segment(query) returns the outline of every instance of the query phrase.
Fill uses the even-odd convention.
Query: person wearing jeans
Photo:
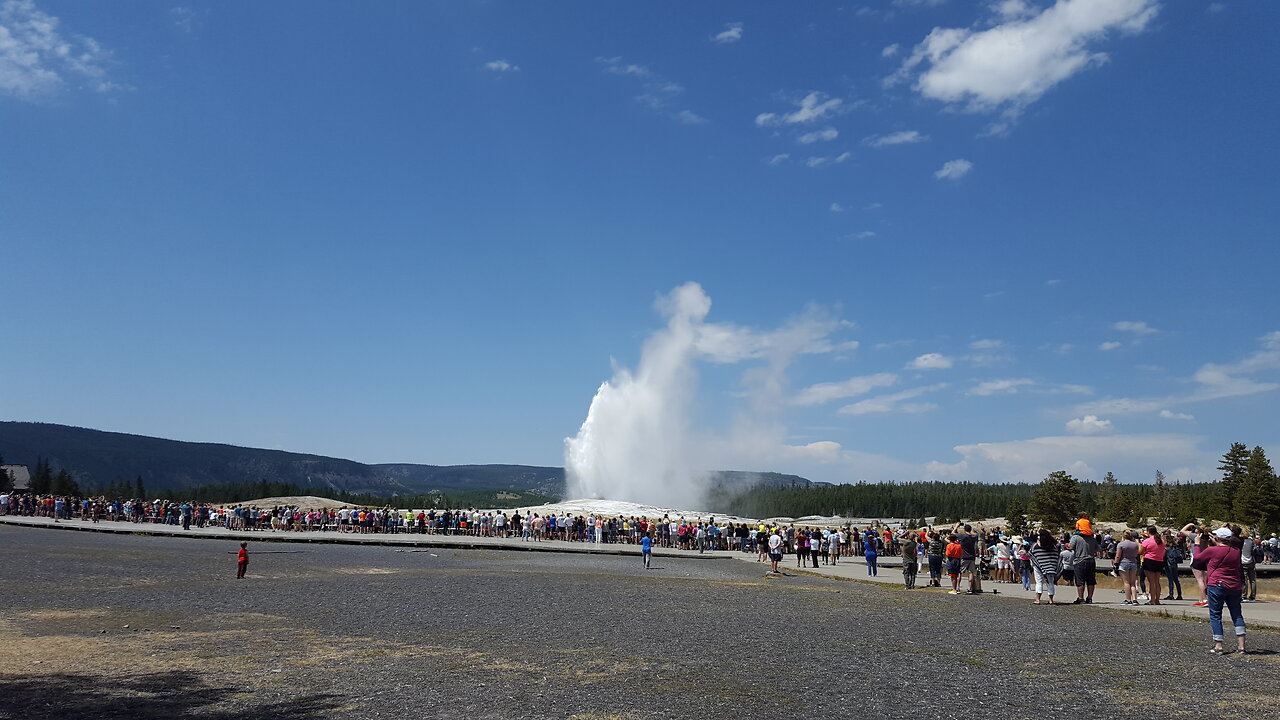
[[[1206,564],[1206,588],[1213,647],[1209,653],[1217,655],[1223,654],[1224,632],[1222,622],[1222,609],[1225,603],[1233,622],[1238,651],[1244,653],[1246,648],[1245,639],[1246,630],[1241,608],[1241,601],[1243,586],[1241,576],[1240,549],[1234,545],[1235,539],[1232,528],[1222,527],[1212,533],[1212,546],[1197,553],[1198,558],[1203,557]]]

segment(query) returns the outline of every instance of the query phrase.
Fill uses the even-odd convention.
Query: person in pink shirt
[[[1148,526],[1145,531],[1147,536],[1141,543],[1142,557],[1142,570],[1145,574],[1148,591],[1150,598],[1146,605],[1160,605],[1161,590],[1160,579],[1165,571],[1165,559],[1166,549],[1160,534],[1155,526]]]
[[[1216,655],[1223,654],[1224,635],[1222,621],[1222,610],[1224,603],[1229,610],[1233,623],[1239,652],[1246,652],[1245,634],[1246,630],[1241,608],[1241,601],[1243,586],[1240,561],[1240,548],[1233,543],[1236,539],[1232,529],[1224,526],[1211,533],[1213,545],[1199,552],[1197,556],[1205,561],[1206,583],[1211,630],[1214,645],[1210,653]]]

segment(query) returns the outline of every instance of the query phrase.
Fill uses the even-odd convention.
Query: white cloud
[[[497,72],[519,72],[521,68],[508,62],[506,59],[499,59],[485,63],[483,68]]]
[[[612,57],[596,57],[595,61],[604,66],[604,72],[614,75],[636,78],[640,83],[641,93],[635,97],[636,101],[655,113],[687,125],[702,124],[708,122],[704,117],[688,109],[673,111],[673,106],[685,89],[680,83],[673,81],[653,71],[648,66],[624,62],[621,56]]]
[[[1003,348],[1004,344],[1002,341],[994,339],[981,339],[970,343],[968,348],[976,350],[986,350]]]
[[[1086,416],[1070,420],[1066,424],[1066,430],[1072,434],[1081,435],[1095,435],[1110,432],[1112,428],[1109,420],[1100,419],[1095,415],[1086,415]]]
[[[1280,371],[1280,333],[1272,332],[1258,338],[1261,348],[1238,362],[1229,364],[1206,363],[1191,378],[1199,387],[1188,393],[1163,397],[1135,398],[1111,398],[1077,406],[1075,411],[1080,413],[1111,414],[1155,413],[1169,406],[1247,396],[1280,390],[1280,382],[1260,382],[1245,376]]]
[[[756,125],[764,127],[772,127],[796,124],[805,124],[824,119],[838,112],[843,104],[842,100],[838,98],[831,98],[821,92],[814,91],[810,93],[795,103],[799,107],[795,111],[783,114],[771,113],[760,113],[755,120]]]
[[[192,8],[183,6],[177,6],[170,9],[170,17],[175,27],[182,32],[190,34],[194,31],[194,24],[195,14]]]
[[[845,208],[837,202],[832,202],[829,208],[830,211],[839,213],[845,211]]]
[[[676,115],[676,119],[685,124],[705,124],[709,122],[707,119],[689,110],[681,110]]]
[[[956,463],[931,462],[926,465],[926,475],[929,479],[989,482],[1037,482],[1055,470],[1065,470],[1078,478],[1100,480],[1103,473],[1112,469],[1122,477],[1137,477],[1133,473],[1141,472],[1141,477],[1149,477],[1150,468],[1203,461],[1197,447],[1200,438],[1169,433],[1145,435],[1073,436],[1053,436],[1022,440],[959,445],[953,449],[964,458]]]
[[[712,41],[718,44],[730,44],[741,40],[744,26],[742,22],[727,23],[724,30],[712,37]]]
[[[869,136],[863,140],[864,143],[873,147],[882,147],[903,144],[910,144],[923,142],[929,139],[928,136],[922,134],[914,130],[901,131],[881,136]]]
[[[845,381],[820,383],[807,387],[796,395],[792,400],[793,405],[805,406],[821,404],[835,400],[865,394],[878,387],[887,387],[896,384],[899,376],[891,373],[880,373],[872,375],[851,378]]]
[[[806,133],[799,136],[798,141],[803,144],[810,144],[821,141],[830,141],[835,139],[839,136],[839,132],[834,128],[828,127],[821,130]]]
[[[1137,335],[1157,334],[1159,331],[1148,326],[1146,322],[1132,321],[1119,321],[1112,324],[1112,329],[1119,331],[1131,332]]]
[[[882,57],[891,57],[897,54],[900,48],[900,44],[894,43],[882,49],[881,53]]]
[[[847,236],[853,239],[868,239],[873,238],[878,236],[874,231],[865,230],[855,233],[853,233]]]
[[[848,151],[835,156],[810,156],[805,162],[806,166],[812,168],[821,167],[832,164],[840,164],[845,162],[852,156]]]
[[[1109,56],[1090,47],[1114,32],[1140,33],[1157,14],[1157,0],[1059,0],[1039,12],[1023,3],[1002,1],[995,6],[998,24],[983,30],[935,27],[885,83],[889,86],[905,80],[922,68],[913,87],[922,97],[962,105],[975,112],[1003,109],[1010,120],[1053,87],[1081,71],[1105,63]]]
[[[791,157],[789,153],[782,153],[774,156],[767,161],[769,165],[774,165],[772,166],[780,165]]]
[[[966,175],[972,169],[973,165],[971,162],[965,159],[957,159],[946,162],[940,169],[934,173],[935,178],[956,180]]]
[[[1159,414],[1159,418],[1188,421],[1194,420],[1194,416],[1186,413],[1176,413],[1164,408]]]
[[[1034,385],[1035,381],[1024,378],[1004,379],[983,382],[967,392],[968,395],[979,396],[986,396],[1002,394],[1016,394],[1021,387]]]
[[[1206,8],[1206,12],[1210,14],[1215,14],[1223,12],[1227,8],[1227,4],[1223,2],[1211,2]]]
[[[903,400],[912,399],[931,392],[935,392],[948,386],[945,382],[933,385],[916,388],[892,394],[879,396],[841,407],[837,412],[842,415],[851,415],[856,416],[872,414],[892,413],[896,412],[910,414],[928,412],[937,408],[937,404],[929,403],[902,403]]]
[[[906,369],[918,370],[945,369],[952,367],[953,361],[949,358],[939,353],[927,353],[919,356],[906,365]]]
[[[1109,351],[1117,349],[1121,347],[1122,343],[1115,341],[1108,341],[1101,343],[1097,348],[1101,351]]]
[[[93,91],[102,93],[122,88],[108,78],[107,69],[113,62],[113,54],[92,38],[81,36],[67,38],[59,33],[60,19],[38,9],[32,0],[5,0],[0,6],[0,93],[33,101],[59,91],[70,81],[80,82]]]

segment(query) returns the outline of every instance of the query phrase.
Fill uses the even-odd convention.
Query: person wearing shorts
[[[1096,564],[1091,536],[1087,536],[1078,532],[1073,534],[1069,543],[1069,547],[1072,553],[1072,565],[1075,583],[1077,590],[1077,598],[1072,604],[1092,604],[1096,586]]]
[[[783,541],[781,536],[776,529],[768,538],[768,553],[771,564],[771,574],[780,574],[778,566],[783,556]]]

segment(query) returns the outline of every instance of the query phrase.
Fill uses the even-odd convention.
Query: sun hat
[[[1214,533],[1218,538],[1223,539],[1228,539],[1232,537],[1233,533],[1231,529],[1227,527],[1221,527],[1214,531]]]

